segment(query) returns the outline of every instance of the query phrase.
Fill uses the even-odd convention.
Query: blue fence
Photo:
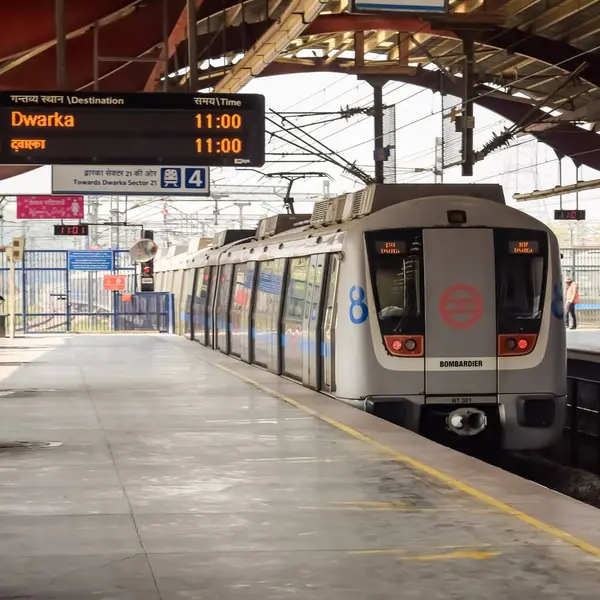
[[[169,331],[169,304],[167,298],[160,300],[153,294],[153,300],[143,300],[144,294],[137,294],[136,268],[130,261],[127,251],[119,250],[103,251],[103,261],[88,261],[90,270],[79,270],[86,267],[85,256],[76,256],[77,261],[71,260],[68,250],[25,250],[23,262],[16,265],[16,330],[23,333],[72,332],[90,332],[136,330]],[[4,256],[0,254],[0,294],[8,300],[9,280],[9,269]],[[120,275],[124,281],[124,290],[116,292],[104,289],[104,275]],[[152,316],[142,320],[144,308],[151,309]],[[5,314],[9,311],[6,301],[1,310]],[[95,270],[110,266],[111,270]]]

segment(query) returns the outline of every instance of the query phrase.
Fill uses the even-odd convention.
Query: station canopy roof
[[[199,81],[195,89],[237,93],[253,77],[323,71],[369,76],[378,74],[456,96],[463,92],[463,37],[474,40],[477,81],[477,103],[516,123],[553,148],[559,155],[570,156],[577,163],[600,170],[600,142],[596,132],[600,118],[600,0],[450,0],[449,13],[429,18],[408,14],[352,14],[346,0],[194,0],[197,12],[197,38]],[[66,0],[66,69],[68,90],[90,91],[161,91],[165,44],[169,58],[169,91],[188,91],[187,0]],[[6,0],[0,9],[0,90],[54,90],[57,79],[55,2],[48,0]],[[0,178],[10,177],[28,168],[2,167]]]

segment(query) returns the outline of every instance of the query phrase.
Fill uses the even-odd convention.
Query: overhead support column
[[[197,90],[198,84],[198,61],[197,38],[197,15],[196,0],[187,0],[187,19],[188,41],[189,79],[188,79],[190,91],[194,94]]]
[[[403,66],[408,67],[409,63],[410,50],[411,34],[404,32],[398,32],[397,37],[398,59],[398,63]]]
[[[375,183],[384,183],[384,163],[385,159],[384,155],[383,138],[383,82],[369,82],[373,87],[373,107],[374,129],[374,150],[375,172]]]
[[[473,37],[466,31],[462,37],[465,66],[463,72],[464,84],[463,99],[462,122],[462,176],[473,176],[474,152],[473,138],[474,128],[474,101],[476,77],[475,68],[474,45]]]
[[[374,152],[375,174],[375,183],[384,183],[384,165],[389,153],[389,148],[384,147],[383,118],[384,113],[383,96],[383,87],[387,82],[387,78],[381,77],[358,77],[366,81],[373,87],[373,105],[372,114],[374,121]]]
[[[354,34],[355,60],[354,61],[356,67],[364,67],[365,42],[365,38],[364,31],[356,31]]]
[[[67,86],[66,49],[67,40],[65,0],[55,0],[55,24],[56,46],[56,79],[57,89],[65,89]]]

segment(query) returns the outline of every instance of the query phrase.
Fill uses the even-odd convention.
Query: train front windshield
[[[548,260],[548,242],[546,233],[541,231],[517,229],[503,229],[494,231],[497,301],[498,333],[538,333],[542,316]]]
[[[423,283],[423,256],[422,231],[414,229],[371,232],[367,234],[367,242],[370,261],[371,276],[380,327],[383,335],[406,333],[422,333],[424,328]]]
[[[424,334],[425,324],[424,306],[425,292],[424,284],[426,267],[423,258],[423,229],[398,229],[369,232],[365,234],[372,286],[379,324],[382,335],[407,334]],[[490,256],[490,262],[495,261],[496,308],[498,333],[537,333],[541,322],[546,275],[548,266],[548,242],[546,232],[521,229],[496,229],[493,233],[494,258]]]

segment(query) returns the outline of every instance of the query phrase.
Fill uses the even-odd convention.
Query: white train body
[[[291,228],[291,217],[283,214],[278,220],[289,228],[271,236],[263,228],[277,224],[274,219],[262,223],[254,237],[220,246],[165,258],[156,262],[157,290],[175,293],[178,333],[356,406],[420,432],[464,436],[507,449],[534,449],[551,445],[563,431],[566,407],[566,336],[562,313],[560,254],[556,238],[544,224],[506,205],[499,185],[371,185],[362,192],[316,204],[310,223]]]

